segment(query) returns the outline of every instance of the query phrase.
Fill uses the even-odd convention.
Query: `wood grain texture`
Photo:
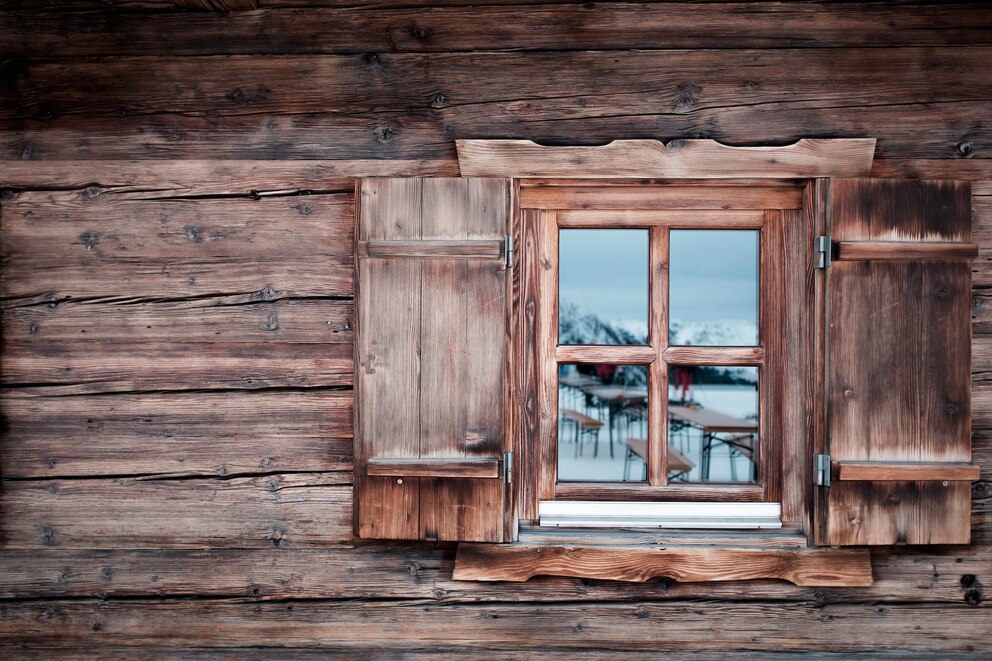
[[[0,412],[5,422],[0,440],[0,473],[6,478],[32,478],[122,476],[211,476],[226,477],[263,472],[316,471],[351,471],[352,448],[352,393],[345,391],[254,392],[117,394],[108,396],[39,397],[31,390],[7,390],[0,399]]]
[[[780,549],[737,549],[684,546],[670,548],[646,549],[620,545],[584,547],[513,545],[459,544],[453,575],[454,580],[524,581],[537,575],[567,576],[640,582],[659,577],[665,577],[682,582],[699,582],[769,578],[785,580],[800,586],[864,586],[872,583],[870,555],[867,550],[847,551]]]
[[[357,255],[360,280],[357,367],[359,424],[356,444],[359,484],[357,491],[359,536],[367,538],[493,541],[505,540],[510,525],[504,523],[507,491],[502,481],[476,479],[462,471],[392,480],[366,463],[369,459],[487,459],[498,464],[507,448],[504,414],[506,335],[506,266],[498,249],[481,257],[437,258]],[[500,248],[507,230],[510,198],[507,179],[368,179],[361,181],[358,241],[443,242],[467,241],[474,251],[482,241]]]
[[[703,40],[708,48],[777,48],[802,45],[831,48],[859,46],[990,44],[987,15],[964,3],[874,7],[855,5],[842,13],[813,2],[738,5],[706,2],[645,4],[616,2],[588,4],[487,0],[486,20],[501,27],[497,33],[475,29],[476,11],[463,0],[423,0],[374,3],[374,11],[352,11],[368,4],[352,0],[309,2],[264,2],[256,12],[220,16],[156,11],[153,21],[145,20],[148,8],[162,9],[168,1],[114,2],[115,7],[144,8],[144,12],[113,12],[100,2],[61,3],[58,13],[41,3],[31,11],[1,13],[0,31],[8,36],[0,53],[6,56],[47,57],[55,50],[64,57],[120,55],[194,55],[274,53],[327,53],[483,51],[527,49],[555,50],[590,49],[607,50],[697,48]],[[23,9],[32,2],[17,2],[12,7]],[[304,7],[306,20],[299,20]]]
[[[5,604],[0,607],[0,633],[8,646],[46,639],[49,647],[106,645],[136,648],[174,647],[194,639],[207,648],[227,648],[235,635],[240,646],[270,645],[275,630],[283,646],[363,650],[373,638],[380,652],[430,648],[436,654],[451,650],[546,649],[676,651],[686,649],[719,653],[726,650],[797,652],[813,646],[821,652],[868,653],[881,647],[910,655],[941,647],[957,653],[988,644],[987,611],[966,605],[909,604],[880,607],[869,605],[771,604],[653,603],[543,606],[530,604],[442,605],[426,607],[420,603],[365,604],[318,601],[293,604],[167,602],[134,600],[126,603],[57,601],[45,604]],[[659,622],[678,622],[678,626],[659,626]],[[459,631],[458,639],[450,638],[451,631]]]
[[[841,462],[970,462],[971,454],[969,297],[972,285],[968,265],[956,262],[912,261],[840,261],[829,267],[828,433],[831,460]],[[828,523],[830,544],[968,543],[970,490],[965,482],[943,487],[940,482],[843,482],[829,488]],[[970,236],[970,189],[966,183],[854,179],[830,181],[829,190],[830,235],[842,241],[888,240],[969,242]]]
[[[669,210],[673,209],[706,210],[728,209],[735,210],[763,210],[769,208],[801,208],[801,192],[797,189],[776,186],[733,189],[717,186],[670,187],[664,186],[552,186],[546,187],[521,187],[521,205],[526,208],[555,210],[562,209],[584,210],[589,209],[620,210]]]
[[[727,229],[760,228],[763,224],[763,211],[757,210],[669,210],[651,211],[618,209],[614,210],[578,210],[564,209],[558,211],[558,227],[594,228],[611,227],[649,227],[658,226],[676,228],[696,228]]]
[[[360,257],[397,257],[447,259],[463,258],[468,259],[497,259],[503,255],[504,242],[491,240],[467,241],[409,241],[389,240],[387,241],[367,241],[358,243],[356,249]]]
[[[617,140],[601,146],[548,147],[526,140],[456,140],[459,168],[463,176],[549,177],[662,178],[799,178],[832,176],[843,177],[867,176],[870,172],[875,146],[875,138],[861,139],[803,139],[791,145],[770,147],[740,147],[727,145],[711,140],[677,140],[666,143],[646,140]]]
[[[456,459],[432,458],[407,458],[389,459],[372,457],[366,461],[366,475],[380,477],[488,478],[493,479],[500,477],[501,461],[495,458],[475,458],[467,457]]]
[[[330,387],[351,386],[354,380],[351,344],[298,344],[254,345],[249,343],[165,342],[92,342],[82,341],[49,342],[41,341],[6,346],[2,356],[0,382],[7,386],[45,387],[47,394],[86,394],[116,392],[164,390],[199,390],[217,388],[256,389],[278,387]]]
[[[155,343],[180,341],[234,343],[350,344],[353,340],[353,301],[349,299],[298,299],[259,301],[257,295],[235,295],[168,301],[126,299],[108,302],[96,300],[62,300],[46,297],[37,303],[17,300],[0,303],[0,333],[9,345],[41,346],[46,343],[97,342],[144,342]]]
[[[934,260],[938,261],[951,260],[961,260],[970,261],[978,257],[978,245],[971,243],[954,243],[924,242],[912,243],[896,241],[839,241],[834,243],[834,260]]]
[[[458,174],[455,159],[431,159],[399,160],[393,159],[281,160],[150,159],[143,153],[138,160],[48,161],[14,160],[0,161],[0,187],[18,190],[78,190],[91,197],[107,194],[123,195],[140,198],[160,198],[220,195],[261,196],[301,192],[324,193],[353,193],[355,176],[450,176]],[[8,191],[8,198],[16,193]]]
[[[59,549],[4,550],[0,556],[0,594],[3,598],[134,597],[149,594],[150,585],[160,594],[179,597],[246,598],[261,600],[332,598],[341,599],[421,599],[428,603],[476,603],[504,599],[508,586],[499,583],[452,580],[455,547],[446,545],[405,546],[395,544],[317,548],[229,549]],[[741,602],[772,600],[825,604],[926,602],[937,603],[961,603],[970,587],[962,584],[963,576],[987,577],[992,571],[990,547],[957,547],[927,552],[905,548],[872,550],[873,585],[854,588],[806,588],[774,579],[701,583],[652,580],[638,584],[562,577],[538,577],[512,586],[513,594],[523,600],[553,604],[561,602],[616,602],[732,599]],[[678,543],[678,538],[656,534],[644,543],[647,549]]]
[[[980,478],[980,469],[978,465],[946,463],[941,464],[866,462],[838,462],[836,479],[844,481],[901,481],[914,480],[933,481],[940,480],[973,482]]]
[[[0,549],[32,549],[237,548],[310,547],[351,542],[352,494],[350,472],[329,473],[273,474],[260,477],[151,480],[129,479],[86,479],[82,480],[4,481],[3,486],[4,507],[0,514]]]
[[[665,349],[662,354],[665,361],[670,364],[677,365],[698,365],[702,364],[721,365],[762,365],[765,360],[765,351],[763,347],[721,347],[673,346]]]
[[[658,353],[650,346],[616,346],[594,345],[559,345],[556,349],[556,360],[560,363],[612,364],[637,365],[649,364],[655,361]]]

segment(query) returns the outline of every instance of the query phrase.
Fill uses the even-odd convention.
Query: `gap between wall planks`
[[[717,179],[848,177],[869,176],[876,143],[875,138],[853,139],[815,139],[803,138],[788,146],[736,147],[705,139],[673,140],[667,143],[654,140],[617,140],[601,146],[542,146],[528,140],[456,140],[461,176],[631,178],[713,178]]]

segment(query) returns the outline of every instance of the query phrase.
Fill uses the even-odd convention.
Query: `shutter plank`
[[[970,241],[970,189],[966,183],[856,179],[829,181],[827,200],[831,237],[842,246],[875,247],[846,257],[854,261],[836,261],[828,268],[827,395],[828,452],[843,476],[851,476],[857,465],[873,466],[853,480],[837,481],[828,488],[825,538],[816,541],[834,545],[968,543],[970,528],[970,484],[926,472],[936,464],[967,464],[971,461],[970,434],[970,267],[966,261],[947,261],[947,256],[962,260],[962,245]],[[880,465],[901,465],[899,471],[878,471]]]
[[[395,259],[375,260],[363,259],[358,262],[356,401],[362,402],[356,409],[356,472],[364,474],[367,458],[378,456],[417,458],[420,452],[419,429],[419,329],[421,313],[420,284],[422,266],[419,261]],[[359,537],[386,539],[418,539],[419,478],[356,477],[356,531]],[[421,179],[372,179],[363,181],[357,229],[359,240],[385,240],[419,238],[421,230],[420,207]]]

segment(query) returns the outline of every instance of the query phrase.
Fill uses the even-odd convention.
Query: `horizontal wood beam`
[[[960,260],[971,261],[978,257],[978,245],[974,243],[889,241],[835,241],[833,245],[833,259],[843,261],[885,260],[891,261],[902,260]]]
[[[504,240],[371,240],[358,242],[357,247],[359,257],[384,258],[481,259],[497,259],[503,256]]]
[[[681,346],[666,348],[662,355],[665,361],[673,365],[708,365],[731,366],[761,366],[764,361],[764,347],[715,347]]]
[[[927,463],[905,462],[837,462],[836,479],[843,481],[976,481],[980,478],[980,466],[968,463]]]
[[[175,5],[181,8],[223,12],[253,10],[257,9],[257,0],[173,0]]]
[[[657,226],[673,228],[712,229],[758,229],[764,226],[764,210],[680,210],[676,211],[666,210],[581,210],[567,209],[558,211],[557,216],[558,226],[562,228],[589,228],[648,227]]]
[[[634,346],[628,345],[616,346],[594,345],[561,345],[556,348],[556,359],[559,363],[588,364],[644,365],[652,363],[657,357],[657,353],[651,346]]]
[[[367,462],[366,475],[373,477],[426,477],[449,478],[485,478],[494,479],[500,477],[501,459],[494,457],[478,458],[369,458]]]
[[[673,140],[667,143],[654,140],[617,140],[601,146],[541,146],[529,140],[456,140],[460,170],[463,176],[563,177],[760,178],[864,177],[870,173],[876,142],[874,138],[859,139],[802,139],[790,145],[780,146],[736,147],[708,139]]]
[[[664,548],[649,548],[621,546],[550,546],[510,544],[459,544],[453,575],[454,580],[499,581],[525,581],[537,575],[563,576],[624,581],[642,581],[663,577],[682,582],[708,582],[769,578],[785,580],[800,586],[866,586],[872,584],[871,560],[868,550],[803,549],[795,548],[761,549],[680,546]]]
[[[697,209],[702,210],[728,210],[801,209],[803,191],[795,187],[771,186],[755,186],[742,189],[716,185],[704,185],[689,187],[657,186],[567,186],[521,187],[519,199],[521,208],[544,209],[657,210]]]

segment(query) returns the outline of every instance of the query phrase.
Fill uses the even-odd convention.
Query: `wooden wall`
[[[260,0],[260,11],[226,14],[179,12],[164,2],[69,0],[57,14],[31,0],[0,3],[0,290],[2,301],[0,484],[0,655],[4,658],[431,658],[442,651],[520,658],[598,658],[611,649],[628,658],[676,649],[690,658],[810,650],[827,659],[871,651],[893,658],[982,658],[992,644],[992,615],[984,591],[992,580],[992,7],[985,4],[603,3],[479,0],[486,10],[455,0]],[[512,586],[451,581],[453,546],[357,544],[351,539],[352,176],[366,174],[457,174],[453,139],[461,137],[521,137],[556,143],[595,143],[617,138],[710,137],[732,143],[787,142],[802,136],[878,137],[876,174],[972,179],[977,239],[983,247],[974,276],[974,446],[984,480],[974,485],[974,546],[874,552],[875,586],[856,589],[810,589],[774,582],[691,584],[539,579]]]

